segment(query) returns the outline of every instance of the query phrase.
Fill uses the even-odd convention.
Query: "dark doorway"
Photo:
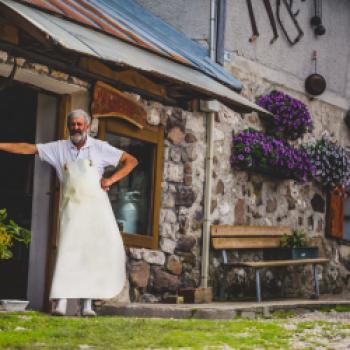
[[[8,216],[16,221],[19,225],[31,229],[33,184],[34,156],[25,156],[5,153],[0,151],[0,208],[7,208]],[[35,143],[36,118],[38,93],[34,90],[20,85],[7,88],[0,92],[0,142],[22,142]],[[9,260],[0,260],[0,299],[25,299],[27,292],[29,249],[21,244],[13,246],[14,257]]]

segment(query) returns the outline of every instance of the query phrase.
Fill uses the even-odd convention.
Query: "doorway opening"
[[[34,156],[10,154],[0,151],[0,208],[6,208],[8,212],[8,217],[12,219],[21,226],[31,230],[33,185],[34,163]],[[13,85],[0,92],[0,142],[20,142],[35,143],[36,135],[36,121],[38,92],[32,89],[21,85]],[[21,244],[14,244],[13,249],[13,258],[6,260],[0,260],[0,299],[26,299],[27,289],[29,258],[29,248]]]

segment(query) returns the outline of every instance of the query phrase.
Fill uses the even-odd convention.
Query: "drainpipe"
[[[201,272],[201,287],[206,288],[208,287],[209,258],[210,240],[210,229],[211,219],[210,215],[211,205],[211,192],[213,160],[213,137],[215,113],[219,107],[219,103],[216,101],[200,101],[200,110],[206,112],[206,130],[207,128],[206,141],[207,145],[206,152],[206,160],[205,165],[206,169],[204,195],[204,220],[203,224],[202,247]],[[215,60],[216,54],[215,55],[216,37],[216,0],[211,0],[210,5],[210,33],[209,52],[211,60]]]
[[[216,53],[216,9],[217,7],[216,0],[211,0],[210,3],[210,28],[209,47],[209,54],[211,59],[215,61]]]
[[[208,111],[208,109],[202,108],[202,105],[207,104],[212,101],[201,101],[201,110],[206,110],[206,126],[207,130],[206,141],[207,145],[206,150],[206,160],[205,165],[206,169],[205,176],[204,199],[204,213],[203,232],[202,241],[201,276],[201,287],[206,288],[208,287],[209,254],[210,242],[210,228],[211,220],[210,216],[211,204],[212,173],[213,163],[213,136],[214,124],[215,112]]]

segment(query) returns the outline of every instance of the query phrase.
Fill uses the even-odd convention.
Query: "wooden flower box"
[[[318,247],[308,247],[296,248],[281,247],[277,248],[264,248],[263,253],[264,260],[282,260],[303,259],[307,259],[318,258],[319,254]]]

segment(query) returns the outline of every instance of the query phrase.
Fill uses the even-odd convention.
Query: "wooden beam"
[[[9,22],[17,26],[22,30],[32,37],[34,38],[41,43],[46,46],[50,46],[52,43],[49,42],[49,36],[44,33],[37,28],[27,20],[25,19],[17,13],[5,5],[1,3],[0,4],[0,16],[4,18]]]
[[[167,97],[167,91],[165,87],[159,84],[155,83],[138,72],[130,69],[122,71],[117,71],[110,68],[106,65],[97,60],[92,58],[82,57],[79,62],[79,68],[83,69],[91,73],[100,75],[101,76],[121,82],[126,85],[143,90],[153,95],[161,97]]]
[[[13,44],[18,45],[19,41],[19,32],[17,27],[4,23],[0,22],[0,39],[6,42]]]

